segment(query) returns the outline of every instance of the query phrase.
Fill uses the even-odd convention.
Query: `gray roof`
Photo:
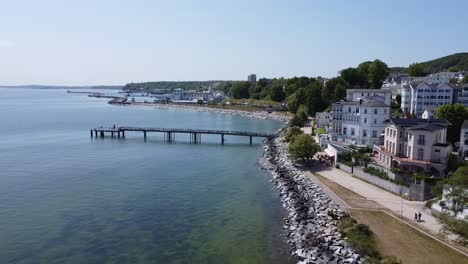
[[[406,127],[410,130],[417,130],[434,131],[446,128],[452,124],[445,119],[424,119],[420,118],[412,119],[394,118],[391,118],[384,122],[388,123],[392,123],[398,126]]]
[[[370,89],[361,88],[357,89],[346,89],[347,93],[349,92],[353,92],[370,93],[389,93],[389,91],[384,89]]]
[[[468,129],[468,120],[465,120],[462,125],[462,128]]]
[[[352,101],[340,100],[339,102],[335,102],[342,105],[360,105],[368,107],[389,107],[389,105],[385,104],[385,103],[378,100],[373,99],[366,101],[367,100],[356,101]]]

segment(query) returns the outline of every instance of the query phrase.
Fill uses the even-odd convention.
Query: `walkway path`
[[[423,221],[418,224],[421,225],[425,228],[435,233],[439,233],[441,226],[435,218],[431,214],[430,210],[426,208],[424,202],[405,200],[398,196],[383,190],[375,186],[355,178],[350,174],[338,169],[321,166],[314,166],[312,172],[316,173],[370,200],[374,201],[386,208],[409,219],[414,219],[414,214],[417,212],[421,212]],[[312,173],[307,171],[306,174],[312,177]]]

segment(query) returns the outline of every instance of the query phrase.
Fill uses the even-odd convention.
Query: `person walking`
[[[421,218],[422,214],[420,211],[418,214],[418,222],[421,222]]]
[[[418,221],[418,214],[419,213],[415,212],[414,217],[414,221]]]

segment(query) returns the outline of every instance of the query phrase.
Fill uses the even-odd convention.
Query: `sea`
[[[282,220],[286,213],[281,206],[279,195],[269,177],[256,163],[262,154],[262,140],[256,138],[251,146],[248,137],[225,136],[225,145],[220,144],[220,136],[202,136],[200,144],[190,144],[189,136],[177,135],[174,143],[165,142],[162,134],[148,133],[146,142],[141,132],[127,132],[125,138],[91,138],[90,128],[102,126],[137,126],[171,128],[197,128],[265,132],[273,132],[282,126],[280,122],[216,113],[176,109],[159,109],[142,106],[119,106],[107,104],[108,99],[90,98],[87,94],[67,93],[65,89],[38,89],[0,88],[0,263],[292,263],[282,228]]]

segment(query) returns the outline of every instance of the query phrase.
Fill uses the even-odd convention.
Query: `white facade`
[[[317,128],[327,128],[330,124],[331,117],[331,113],[327,112],[317,112],[315,117],[315,121]]]
[[[387,126],[385,129],[384,142],[382,146],[373,146],[376,152],[375,161],[389,169],[394,167],[398,167],[410,171],[428,171],[435,175],[443,175],[448,155],[451,153],[451,144],[446,142],[447,128],[449,124],[446,120],[428,119],[408,119],[392,118],[387,122]]]
[[[386,125],[384,122],[389,119],[390,113],[390,106],[382,102],[373,99],[369,101],[352,101],[350,102],[342,100],[332,105],[332,124],[330,132],[331,140],[334,142],[342,143],[347,145],[351,144],[370,147],[377,143],[379,139],[379,135],[383,133]]]
[[[460,150],[459,148],[460,157],[464,159],[467,158],[468,158],[468,120],[465,120],[462,126],[460,136]]]
[[[402,86],[402,93],[401,91],[402,99],[401,108],[403,112],[408,113],[416,114],[416,116],[421,117],[422,113],[426,110],[430,112],[434,113],[437,107],[447,104],[453,104],[453,88],[451,84],[447,83],[433,83],[423,82],[421,83],[410,83]]]
[[[195,91],[185,91],[182,89],[178,88],[176,89],[175,89],[171,96],[171,100],[175,101],[188,100],[197,100],[202,99],[200,100],[208,101],[214,99],[224,99],[224,94],[220,92],[213,93],[212,89],[210,87],[208,91],[201,91],[203,92]]]

